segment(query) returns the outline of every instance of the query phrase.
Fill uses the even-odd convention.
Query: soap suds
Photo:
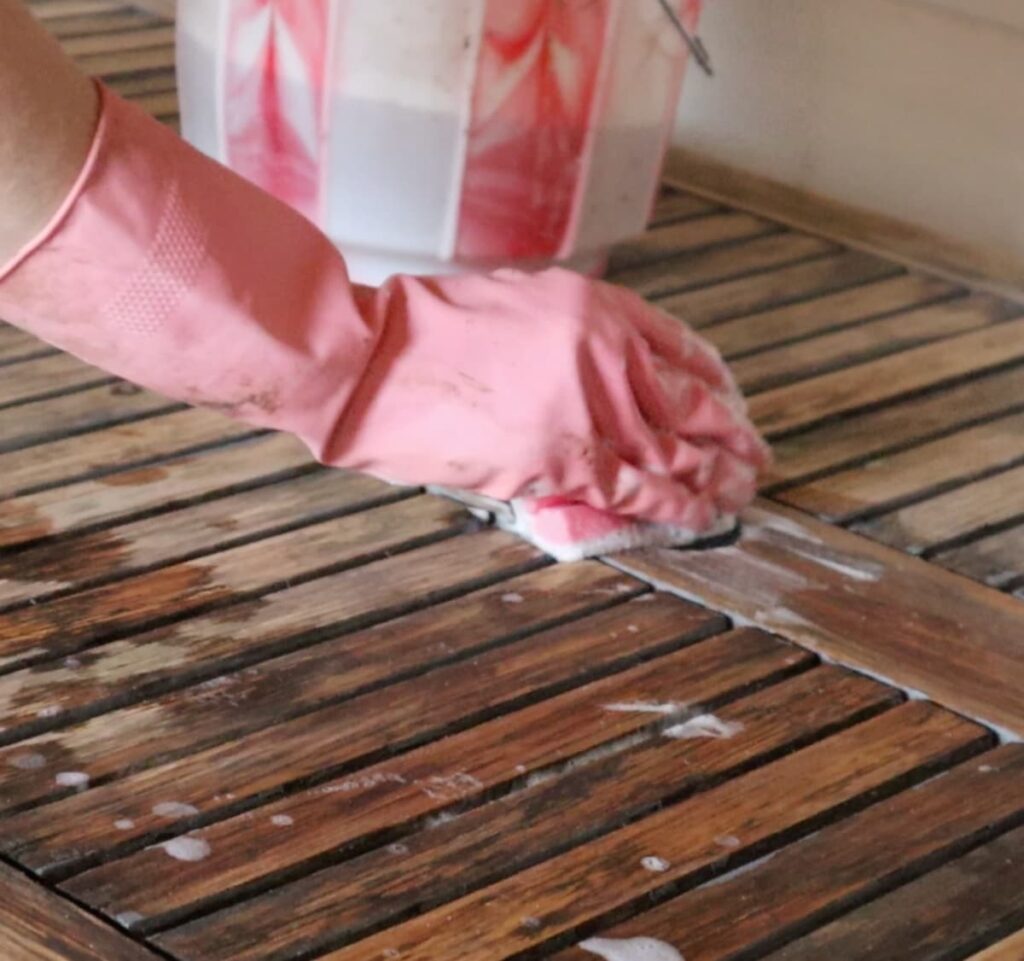
[[[294,820],[291,816],[284,814],[275,814],[270,818],[272,825],[279,827],[286,827],[294,825]]]
[[[59,772],[55,777],[55,782],[58,786],[75,788],[80,791],[88,788],[90,780],[89,775],[83,772],[75,771],[69,771],[65,772]]]
[[[44,719],[48,719],[58,717],[62,712],[62,708],[58,706],[52,705],[44,707],[37,712],[37,717]]]
[[[520,594],[516,592],[510,592],[502,595],[501,599],[503,603],[516,605],[524,602],[524,597]]]
[[[114,827],[120,831],[126,831],[134,829],[135,825],[134,819],[126,818],[119,818],[114,823]]]
[[[454,774],[443,776],[437,775],[416,782],[417,786],[431,799],[441,801],[462,799],[480,790],[484,787],[483,783],[471,775],[463,772],[458,772]]]
[[[153,805],[152,812],[155,816],[166,818],[176,818],[192,816],[199,814],[199,810],[191,804],[176,802],[163,802]]]
[[[669,862],[659,857],[653,856],[642,857],[641,863],[644,868],[649,871],[655,873],[663,873],[669,870],[671,866]]]
[[[144,916],[138,912],[132,911],[128,911],[115,915],[115,921],[122,927],[127,928],[131,928],[144,920]]]
[[[700,738],[729,739],[742,732],[744,728],[740,722],[727,722],[723,721],[713,714],[705,714],[694,717],[683,723],[669,727],[663,732],[665,736],[674,739],[695,739]]]
[[[612,703],[603,705],[603,709],[610,712],[623,713],[648,713],[668,716],[680,713],[687,709],[688,705],[677,702],[666,702],[662,703],[637,701],[635,702],[624,702]]]
[[[717,845],[729,849],[735,849],[740,847],[741,843],[740,839],[733,835],[719,835],[721,836],[716,836],[714,840]]]
[[[652,938],[639,937],[627,939],[592,938],[580,943],[579,947],[608,961],[685,961],[683,955],[669,944]]]
[[[194,837],[186,836],[172,839],[160,845],[168,855],[176,860],[186,862],[195,862],[202,861],[210,855],[211,847],[206,840]]]
[[[29,771],[42,769],[47,763],[46,758],[41,754],[33,752],[16,755],[8,760],[9,767],[10,766],[23,771]]]
[[[402,785],[407,783],[405,778],[401,774],[385,772],[376,772],[368,774],[357,775],[336,783],[327,785],[318,790],[323,794],[348,793],[360,790],[368,790],[383,784],[393,784]]]

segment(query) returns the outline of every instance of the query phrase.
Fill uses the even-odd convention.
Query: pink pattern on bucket
[[[227,36],[225,136],[229,166],[312,219],[319,219],[326,83],[329,0],[237,0],[231,3]]]
[[[588,130],[596,97],[610,6],[608,0],[487,0],[465,165],[456,252],[459,259],[548,258],[558,255],[569,227],[583,165]]]

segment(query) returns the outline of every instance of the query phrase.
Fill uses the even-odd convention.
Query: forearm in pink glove
[[[425,279],[397,276],[377,290],[350,284],[343,261],[327,239],[302,217],[203,156],[134,107],[104,90],[101,123],[87,164],[63,208],[42,235],[0,273],[0,315],[81,358],[174,398],[219,407],[246,421],[295,433],[326,463],[363,470],[397,481],[474,490],[498,499],[551,494],[619,514],[675,524],[699,534],[748,502],[767,452],[744,416],[737,392],[717,356],[691,333],[628,292],[559,270]]]

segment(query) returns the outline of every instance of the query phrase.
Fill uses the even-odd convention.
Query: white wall
[[[1024,0],[706,0],[702,32],[718,71],[713,81],[691,67],[684,93],[676,136],[677,143],[743,169],[938,231],[946,236],[1024,259]]]

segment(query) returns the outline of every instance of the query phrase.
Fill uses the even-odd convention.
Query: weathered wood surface
[[[1018,829],[839,919],[767,957],[774,961],[817,961],[824,956],[853,961],[876,961],[883,946],[890,957],[911,957],[918,961],[943,961],[999,937],[1018,926],[1024,916],[1024,887],[1021,883],[1021,865],[1024,860],[1024,829]]]
[[[951,761],[983,744],[981,730],[934,708],[916,703],[890,712],[681,803],[673,805],[578,848],[403,923],[323,956],[331,961],[379,958],[389,950],[410,961],[455,957],[471,961],[500,961],[637,903],[647,896],[716,868],[772,840],[808,832],[830,811],[853,804],[871,792],[891,790],[918,770]],[[659,869],[652,871],[644,864],[647,857],[657,857]]]
[[[478,528],[451,504],[318,467],[298,441],[258,432],[127,386],[0,325],[0,781],[0,848],[45,879],[54,933],[64,937],[62,910],[101,935],[99,957],[141,961],[149,952],[186,961],[593,958],[603,942],[648,937],[700,961],[764,957],[890,957],[1008,961],[1024,916],[1011,865],[1024,815],[1024,751],[934,703],[907,703],[894,687],[817,661],[808,646],[933,696],[961,712],[1022,731],[1021,605],[1008,594],[1024,585],[1018,433],[1024,395],[1020,308],[675,189],[664,191],[651,229],[613,255],[613,276],[695,323],[734,363],[758,421],[778,442],[768,492],[856,524],[855,535],[770,504],[758,505],[739,544],[704,552],[649,552],[613,561],[700,603],[674,598],[602,562],[558,567],[512,536]],[[173,127],[177,111],[169,21],[109,0],[39,0],[35,7],[84,65]],[[897,922],[904,905],[921,906],[920,931]],[[22,931],[39,932],[32,907],[14,907]],[[803,648],[741,624],[771,627]],[[1005,594],[941,570],[961,570]]]
[[[1011,745],[959,765],[947,775],[888,799],[790,846],[744,865],[716,882],[691,890],[598,935],[611,939],[653,938],[676,947],[690,961],[727,961],[745,952],[757,956],[846,911],[931,870],[936,861],[971,847],[990,833],[1012,825],[1021,817],[1024,782],[1024,748]],[[896,955],[886,942],[876,943],[877,957],[916,958],[912,949]],[[587,961],[594,956],[575,947],[557,956],[557,961]],[[992,807],[984,812],[974,803],[981,793],[992,801]]]
[[[0,955],[7,961],[159,961],[157,955],[88,915],[65,899],[32,882],[6,865],[0,864]]]
[[[906,688],[925,691],[936,700],[966,714],[993,722],[1024,736],[1024,663],[1020,653],[1024,631],[1024,607],[1018,601],[956,576],[936,566],[786,509],[762,503],[749,513],[741,540],[736,545],[700,552],[649,550],[623,556],[616,561],[623,569],[737,617],[775,631],[845,663],[879,674]]]

